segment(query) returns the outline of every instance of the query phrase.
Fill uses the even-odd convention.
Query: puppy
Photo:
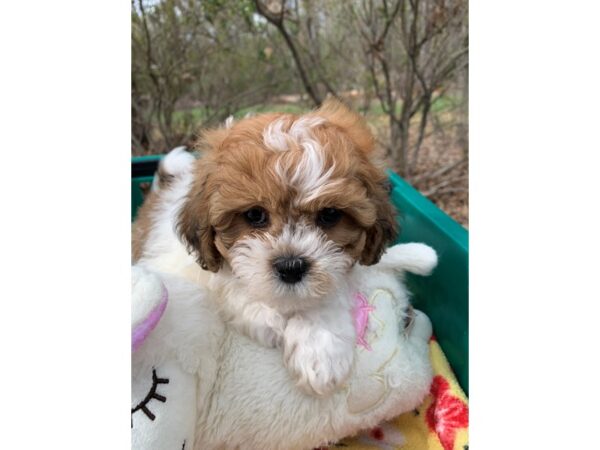
[[[386,247],[398,235],[395,213],[389,201],[386,187],[387,177],[376,161],[373,136],[361,117],[336,101],[330,100],[319,109],[305,115],[269,114],[253,117],[204,134],[198,146],[202,157],[196,162],[180,150],[167,156],[160,168],[163,172],[154,191],[142,209],[134,231],[134,255],[138,262],[162,271],[173,271],[207,284],[224,319],[242,333],[268,347],[282,347],[286,366],[300,387],[312,395],[326,396],[343,383],[351,370],[356,339],[352,311],[361,267],[377,263]],[[206,280],[183,250],[182,243],[200,267],[213,275]]]

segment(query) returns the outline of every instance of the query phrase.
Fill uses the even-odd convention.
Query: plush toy
[[[134,449],[309,449],[339,440],[417,407],[428,392],[432,376],[428,350],[431,325],[427,317],[410,306],[408,294],[402,282],[403,271],[427,276],[437,263],[435,251],[422,244],[401,244],[389,248],[378,264],[364,269],[359,291],[354,293],[354,318],[357,337],[355,365],[346,384],[328,397],[313,397],[297,388],[283,364],[281,350],[265,348],[226,326],[220,319],[207,291],[187,281],[163,274],[155,274],[139,267],[133,267],[132,342],[132,440]]]

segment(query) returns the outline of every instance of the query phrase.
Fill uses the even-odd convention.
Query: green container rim
[[[426,217],[430,220],[440,233],[445,234],[447,238],[453,241],[459,248],[468,253],[468,231],[460,224],[433,203],[392,170],[388,169],[387,173],[393,185],[400,188],[405,199]]]

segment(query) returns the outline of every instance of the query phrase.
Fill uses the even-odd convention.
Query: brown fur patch
[[[142,257],[144,249],[153,221],[154,212],[159,202],[159,197],[155,192],[151,191],[145,199],[137,214],[136,219],[132,225],[132,262],[135,263]]]

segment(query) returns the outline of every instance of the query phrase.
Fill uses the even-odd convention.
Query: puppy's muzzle
[[[305,258],[294,256],[285,256],[276,258],[273,262],[273,267],[279,279],[284,282],[290,284],[294,284],[301,281],[310,267],[309,263]]]

